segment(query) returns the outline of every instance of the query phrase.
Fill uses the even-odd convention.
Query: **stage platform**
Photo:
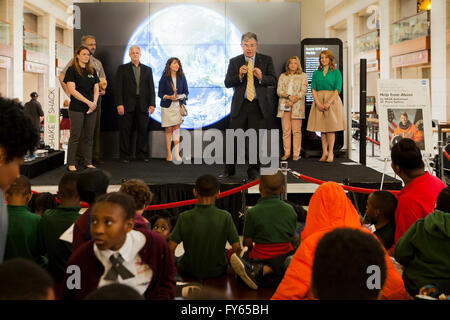
[[[104,165],[97,167],[107,171],[111,174],[111,179],[109,191],[116,191],[123,181],[133,178],[140,178],[149,185],[154,195],[153,204],[160,204],[191,199],[193,198],[192,191],[196,178],[204,174],[211,174],[217,176],[223,172],[223,165],[189,164],[176,165],[163,159],[152,159],[147,163],[140,161],[132,161],[128,164],[123,164],[117,161],[106,161]],[[349,180],[349,185],[357,187],[379,189],[382,177],[382,173],[352,161],[346,158],[336,158],[333,163],[318,162],[318,158],[302,159],[298,161],[289,161],[289,168],[307,176],[322,180],[344,183],[345,178]],[[218,200],[217,205],[231,212],[238,227],[242,222],[240,218],[245,210],[244,202],[248,207],[254,205],[259,198],[258,186],[250,188],[247,193],[239,193],[229,197]],[[288,174],[288,200],[307,206],[311,196],[317,188],[318,184],[308,183],[298,179]],[[66,171],[66,166],[62,166],[31,179],[33,189],[39,192],[46,191],[56,193],[59,180]],[[242,185],[248,182],[246,178],[246,165],[238,165],[235,177],[221,180],[221,191],[225,191]],[[402,187],[401,181],[389,176],[385,176],[383,189],[398,190]],[[360,212],[364,212],[367,195],[361,194],[351,195],[351,200],[357,202],[357,206]],[[190,207],[171,209],[174,214],[189,209]]]

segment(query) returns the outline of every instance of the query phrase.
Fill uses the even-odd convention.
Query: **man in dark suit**
[[[119,116],[120,144],[120,161],[123,163],[128,163],[131,155],[131,130],[133,122],[135,120],[137,133],[136,152],[136,159],[148,162],[148,154],[149,150],[148,145],[148,133],[147,129],[148,121],[148,115],[154,112],[155,108],[155,92],[152,72],[151,68],[140,63],[140,46],[130,46],[129,53],[132,62],[126,64],[120,65],[116,73],[115,92],[115,99]]]
[[[266,129],[266,119],[273,115],[268,98],[267,91],[267,87],[272,86],[276,86],[276,76],[272,59],[270,56],[264,55],[256,52],[258,44],[256,34],[249,32],[242,35],[241,44],[244,54],[231,58],[224,83],[227,88],[234,88],[230,117],[230,129],[255,129],[258,135],[259,129]],[[247,172],[249,179],[253,180],[257,178],[260,170],[259,161],[259,157],[257,157],[257,164],[250,163]],[[224,178],[235,175],[235,164],[226,163],[224,174],[218,177]],[[246,148],[246,155],[248,152],[248,148]],[[236,157],[236,147],[235,149],[235,159]]]

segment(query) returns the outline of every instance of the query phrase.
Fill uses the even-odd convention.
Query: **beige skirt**
[[[327,111],[319,111],[314,102],[313,102],[309,116],[308,120],[307,129],[308,131],[319,132],[333,132],[345,130],[346,126],[346,122],[345,118],[343,105],[341,100],[339,96],[337,96],[332,103]],[[334,91],[321,90],[317,92],[319,101],[323,104],[327,101]]]
[[[167,108],[161,108],[161,123],[162,127],[168,127],[177,125],[182,123],[183,119],[180,112],[180,105],[174,106],[173,101],[170,106]]]

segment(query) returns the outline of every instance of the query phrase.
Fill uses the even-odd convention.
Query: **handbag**
[[[184,117],[188,115],[188,112],[184,104],[180,104],[180,113],[182,117]]]
[[[180,113],[182,117],[184,117],[188,115],[187,109],[186,109],[185,105],[180,103],[179,105],[180,107]],[[170,81],[171,85],[173,89],[174,93],[176,93],[176,89],[172,81]]]

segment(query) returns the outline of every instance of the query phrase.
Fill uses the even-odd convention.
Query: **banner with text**
[[[60,119],[60,104],[59,100],[60,94],[60,88],[48,88],[45,96],[44,107],[43,109],[45,117],[44,120],[44,140],[45,144],[56,150],[60,149],[59,145],[60,135],[59,129]]]
[[[428,79],[388,79],[390,80],[378,79],[378,106],[381,153],[381,158],[390,158],[390,151],[393,145],[403,138],[409,138],[415,141],[417,145],[423,154],[431,155],[433,150],[432,135],[432,129],[429,82]]]

